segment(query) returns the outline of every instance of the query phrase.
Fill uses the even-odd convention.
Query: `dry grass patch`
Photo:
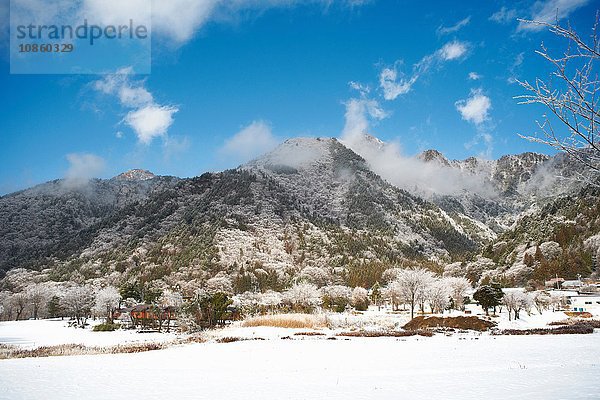
[[[124,345],[102,347],[90,347],[79,344],[67,344],[52,346],[44,346],[33,349],[23,349],[16,346],[4,345],[0,345],[0,359],[12,359],[19,358],[42,357],[85,355],[115,354],[128,353],[137,353],[156,350],[160,350],[168,347],[173,344],[163,343],[142,343],[138,344]]]
[[[150,351],[166,349],[173,346],[178,345],[196,343],[202,343],[206,341],[202,336],[190,336],[189,337],[167,342],[157,342],[137,343],[102,347],[100,346],[87,346],[80,344],[66,344],[51,346],[44,346],[32,349],[24,349],[17,346],[0,344],[0,360],[9,359],[39,357],[69,356],[84,355],[121,354],[139,353]]]
[[[587,312],[582,312],[568,311],[563,312],[569,317],[584,318],[592,318],[593,316],[591,313]]]
[[[327,320],[325,316],[321,316],[309,314],[276,314],[274,315],[268,315],[253,317],[242,322],[242,326],[247,327],[260,327],[260,326],[281,328],[318,329],[327,327]]]

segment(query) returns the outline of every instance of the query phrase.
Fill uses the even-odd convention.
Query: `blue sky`
[[[565,44],[546,32],[519,25],[515,18],[548,18],[557,13],[562,22],[569,21],[580,32],[590,32],[597,4],[586,0],[419,2],[415,1],[301,0],[172,0],[177,7],[154,8],[152,74],[135,75],[125,64],[117,75],[11,75],[6,31],[2,36],[0,67],[0,195],[49,180],[72,176],[110,177],[131,168],[144,168],[163,175],[189,176],[234,167],[285,139],[298,136],[342,137],[365,130],[385,141],[398,142],[406,156],[434,147],[455,160],[475,156],[496,158],[504,154],[528,151],[549,152],[548,148],[522,140],[516,133],[533,134],[543,111],[540,107],[517,105],[513,97],[523,92],[513,79],[530,79],[548,74],[549,68],[534,52],[542,42],[559,52]],[[0,12],[6,29],[6,0]]]

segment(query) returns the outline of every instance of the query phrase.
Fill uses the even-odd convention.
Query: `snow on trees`
[[[32,319],[38,319],[39,313],[41,309],[45,306],[49,298],[49,292],[47,288],[41,284],[37,283],[28,287],[25,292],[25,295],[31,307],[32,315]]]
[[[472,288],[469,280],[465,278],[461,277],[447,277],[443,278],[444,284],[448,287],[449,291],[449,295],[452,300],[452,305],[454,309],[459,310],[464,310],[464,298],[467,296],[467,292]]]
[[[537,291],[533,296],[532,300],[534,305],[536,309],[540,315],[545,311],[549,309],[552,304],[552,298],[549,294],[544,291]]]
[[[313,266],[306,266],[300,273],[298,277],[299,280],[314,284],[318,287],[321,287],[327,285],[332,282],[332,277],[330,273],[326,269]]]
[[[11,307],[15,314],[15,320],[20,320],[28,304],[28,298],[24,292],[19,292],[21,293],[16,293],[11,296],[10,301]]]
[[[361,311],[367,311],[369,304],[369,299],[368,290],[364,288],[356,286],[352,291],[351,304],[356,310]]]
[[[292,310],[299,311],[310,312],[316,307],[321,304],[321,296],[319,291],[315,285],[308,283],[299,283],[294,285],[284,292],[284,302],[291,306]]]
[[[426,296],[430,306],[432,313],[442,313],[448,306],[450,302],[450,288],[445,280],[442,279],[433,281],[426,289]]]
[[[518,82],[528,93],[516,97],[520,104],[542,104],[550,111],[550,115],[544,115],[544,120],[538,124],[543,136],[521,136],[527,140],[548,145],[567,154],[587,168],[595,176],[600,170],[600,133],[598,129],[598,117],[599,113],[598,102],[599,88],[596,68],[600,59],[598,28],[598,21],[600,14],[597,13],[594,28],[588,39],[582,37],[569,25],[563,27],[558,24],[539,21],[521,21],[521,22],[545,27],[556,36],[568,40],[567,50],[554,55],[543,43],[536,53],[549,62],[553,70],[551,77],[545,80],[538,77],[533,84],[526,81]],[[582,174],[581,178],[588,178],[591,176]],[[594,179],[589,179],[589,183],[594,183]],[[557,126],[552,124],[557,121]]]
[[[520,313],[523,309],[524,310],[529,313],[532,303],[530,295],[526,293],[519,289],[512,290],[507,290],[504,294],[502,302],[507,308],[509,318],[509,322],[511,319],[511,315],[515,319],[519,319]]]
[[[414,312],[415,306],[424,304],[427,299],[427,290],[434,280],[434,276],[430,271],[419,268],[412,268],[401,271],[396,281],[394,281],[394,285],[398,291],[401,299],[410,306],[411,312],[411,318],[414,318]]]
[[[121,296],[118,289],[112,286],[108,286],[98,291],[95,297],[95,304],[93,310],[96,314],[104,316],[107,323],[113,323],[114,310],[119,307],[119,304],[121,300]]]
[[[269,291],[259,294],[258,299],[258,304],[262,307],[264,307],[266,311],[271,312],[282,304],[283,298],[281,293],[270,290]]]
[[[61,305],[65,311],[70,317],[74,318],[79,326],[84,326],[87,318],[88,317],[95,302],[95,298],[93,290],[88,286],[74,286],[66,291],[65,295],[61,298]]]
[[[218,275],[206,281],[205,290],[210,294],[220,293],[229,294],[227,295],[233,294],[233,286],[231,278],[225,275]]]
[[[350,302],[352,294],[352,291],[349,287],[341,285],[333,285],[321,288],[323,307],[333,310],[337,312],[343,312]]]

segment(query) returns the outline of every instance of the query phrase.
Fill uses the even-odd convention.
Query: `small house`
[[[600,295],[576,295],[570,297],[570,305],[572,311],[581,312],[600,313]]]

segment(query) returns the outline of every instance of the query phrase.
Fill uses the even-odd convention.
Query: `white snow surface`
[[[469,338],[437,336],[430,338],[357,338],[333,341],[304,338],[288,340],[247,341],[224,344],[210,343],[184,345],[165,350],[131,354],[20,359],[0,361],[0,399],[130,399],[134,398],[165,399],[345,399],[481,399],[488,398],[521,399],[597,399],[600,388],[600,332],[591,335],[537,336],[473,336]]]
[[[16,345],[22,348],[30,349],[45,346],[51,346],[65,344],[82,344],[88,346],[110,346],[146,342],[161,342],[176,339],[176,334],[158,333],[140,333],[134,330],[119,330],[111,332],[93,332],[90,326],[85,329],[69,327],[68,320],[50,319],[48,320],[8,321],[0,322],[0,344]]]

